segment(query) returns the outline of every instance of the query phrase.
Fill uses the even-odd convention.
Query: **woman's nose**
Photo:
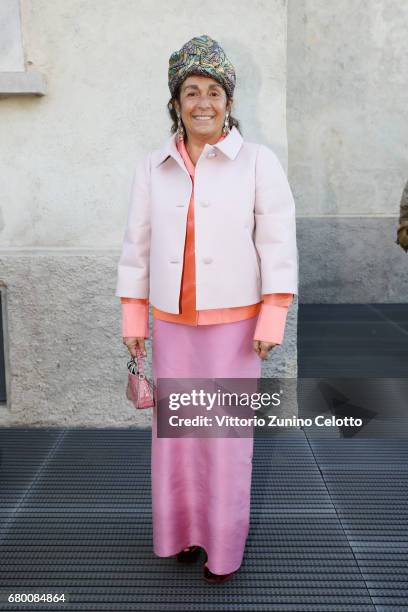
[[[201,108],[210,108],[211,106],[210,99],[206,97],[202,97],[199,99],[198,106]]]

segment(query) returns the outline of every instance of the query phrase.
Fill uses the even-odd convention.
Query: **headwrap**
[[[169,60],[168,83],[171,94],[174,97],[177,87],[190,74],[198,74],[211,77],[221,83],[225,88],[229,96],[232,97],[234,91],[236,79],[235,70],[219,43],[207,35],[202,35],[193,38],[183,45],[180,50],[172,53]]]

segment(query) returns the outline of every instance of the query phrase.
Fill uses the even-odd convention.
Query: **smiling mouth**
[[[213,119],[215,117],[211,116],[193,116],[193,119],[200,121],[208,121]]]

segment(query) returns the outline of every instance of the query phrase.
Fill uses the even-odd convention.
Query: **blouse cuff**
[[[284,307],[288,307],[293,303],[294,295],[290,293],[275,293],[273,294],[265,294],[262,296],[264,305],[265,304],[279,306]]]
[[[131,302],[125,301],[121,297],[122,319],[122,337],[142,337],[148,340],[149,336],[149,306],[147,300],[135,300]],[[130,298],[124,298],[127,300]]]
[[[254,340],[278,344],[282,344],[284,336],[285,329],[289,305],[293,302],[293,294],[268,294],[263,296],[263,302],[261,306],[254,335]]]

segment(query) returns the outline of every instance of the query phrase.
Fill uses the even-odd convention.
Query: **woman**
[[[119,263],[116,295],[121,297],[123,341],[133,356],[138,346],[146,356],[145,341],[148,336],[148,303],[152,304],[153,324],[152,337],[153,379],[204,378],[239,378],[258,379],[261,374],[261,364],[272,348],[282,343],[288,307],[297,291],[297,258],[294,202],[285,174],[275,154],[267,146],[243,141],[237,120],[231,116],[236,71],[218,43],[205,34],[189,41],[170,56],[168,81],[171,97],[168,107],[173,123],[172,136],[163,148],[148,154],[136,169],[122,253]],[[207,552],[203,574],[206,581],[219,584],[231,578],[242,562],[249,523],[253,438],[213,437],[162,438],[157,436],[157,410],[155,406],[152,424],[152,504],[154,553],[162,557],[176,555],[179,561],[190,562],[198,559],[201,547]]]

